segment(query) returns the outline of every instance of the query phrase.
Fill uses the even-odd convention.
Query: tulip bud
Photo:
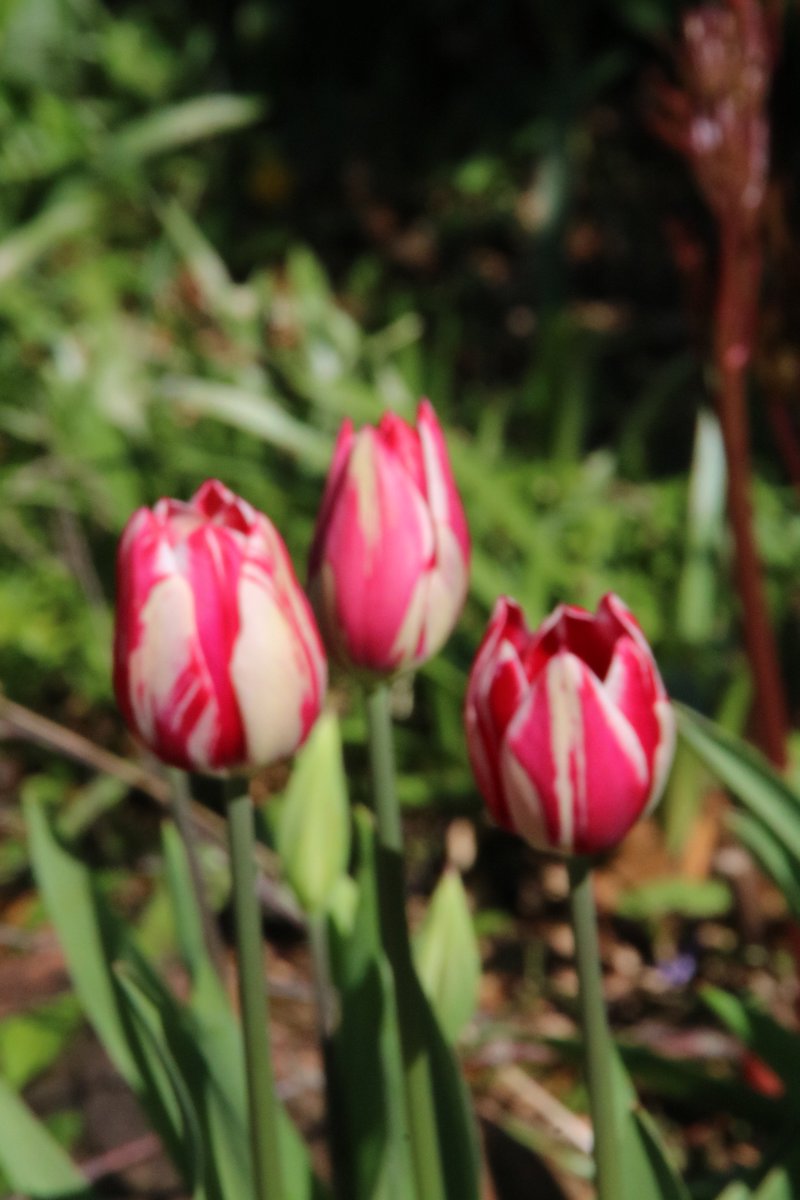
[[[117,560],[117,614],[114,651],[114,687],[120,708],[131,729],[166,763],[196,771],[219,771],[267,764],[292,752],[305,738],[320,710],[327,679],[325,656],[308,602],[298,584],[286,548],[270,520],[216,480],[207,481],[188,503],[166,498],[133,514],[122,535]]]
[[[650,812],[660,798],[674,752],[675,718],[651,652],[635,619],[619,598],[610,593],[601,600],[596,616],[576,607],[559,606],[535,634],[527,629],[520,606],[508,598],[499,599],[469,677],[465,713],[468,748],[476,779],[496,821],[540,848],[568,854],[591,854],[615,847],[639,817]]]
[[[454,482],[442,432],[429,401],[420,402],[415,429],[393,413],[385,414],[376,428],[368,425],[355,434],[351,421],[343,423],[336,445],[311,551],[309,592],[329,653],[344,666],[381,676],[417,666],[435,654],[450,634],[463,605],[468,585],[469,538],[463,510]]]

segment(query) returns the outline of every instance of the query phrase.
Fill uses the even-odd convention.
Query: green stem
[[[335,1007],[335,991],[331,973],[330,951],[326,913],[321,911],[309,914],[308,922],[309,942],[312,957],[315,998],[323,1057],[326,1097],[328,1139],[332,1169],[332,1191],[337,1200],[347,1200],[353,1193],[351,1182],[352,1174],[346,1151],[347,1134],[346,1125],[342,1122],[337,1101],[337,1068],[334,1039],[336,1018]]]
[[[280,1159],[279,1108],[276,1096],[268,1024],[268,1004],[259,909],[256,894],[254,814],[247,790],[235,795],[227,801],[227,812],[236,934],[240,1000],[242,1015],[253,1169],[256,1200],[285,1200]]]
[[[397,792],[389,691],[387,684],[378,684],[367,696],[368,727],[378,848],[378,898],[382,941],[394,978],[404,1068],[407,1118],[419,1200],[445,1200],[446,1194],[442,1171],[429,1058],[421,1033],[421,1021],[418,1015],[419,993],[413,965],[406,917],[402,827]]]
[[[196,905],[200,918],[205,949],[220,979],[224,981],[225,973],[224,966],[225,957],[217,925],[207,898],[207,892],[198,853],[195,827],[192,816],[192,798],[187,775],[182,769],[170,768],[168,772],[170,780],[170,810],[185,850]]]
[[[570,887],[570,903],[579,985],[579,999],[584,1041],[588,1093],[594,1132],[594,1152],[598,1200],[619,1200],[623,1193],[621,1151],[617,1107],[614,1084],[614,1053],[602,988],[602,978],[596,912],[592,887],[591,863],[583,859],[576,859],[569,863]]]

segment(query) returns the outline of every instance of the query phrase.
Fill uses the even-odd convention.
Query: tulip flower
[[[674,750],[676,722],[649,646],[633,615],[616,595],[604,596],[595,615],[576,607],[560,606],[534,634],[527,629],[520,606],[506,597],[498,601],[469,678],[465,714],[468,746],[475,777],[496,821],[540,848],[584,856],[614,847],[639,817],[651,811],[661,795]]]
[[[438,651],[452,630],[463,605],[468,585],[469,538],[462,505],[454,482],[442,432],[430,402],[422,400],[414,428],[392,412],[384,415],[377,427],[366,426],[356,433],[349,419],[340,428],[311,551],[309,592],[328,651],[341,665],[378,677],[420,665]]]
[[[141,508],[129,520],[120,543],[117,566],[117,615],[114,651],[114,686],[120,708],[131,729],[163,761],[187,769],[213,772],[267,764],[290,753],[304,740],[318,714],[326,686],[327,665],[311,610],[298,584],[285,546],[269,519],[216,480],[207,481],[188,503],[162,498],[153,509]]]

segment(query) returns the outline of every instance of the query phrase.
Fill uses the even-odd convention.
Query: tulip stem
[[[368,730],[378,848],[377,863],[377,888],[382,943],[394,977],[398,1020],[403,1061],[408,1126],[417,1185],[417,1200],[445,1200],[446,1194],[442,1171],[429,1056],[421,1032],[420,1005],[424,1001],[413,964],[405,906],[405,886],[403,866],[403,835],[397,791],[389,687],[383,683],[375,686],[367,695]]]
[[[614,1052],[603,994],[596,909],[592,887],[591,862],[585,859],[574,859],[569,864],[571,915],[575,939],[575,951],[578,975],[580,1012],[584,1039],[587,1086],[594,1133],[594,1150],[597,1200],[618,1200],[623,1193],[618,1112],[614,1084]]]
[[[192,816],[192,799],[187,775],[182,769],[170,768],[168,772],[171,786],[170,797],[170,812],[184,847],[197,911],[199,916],[205,950],[220,979],[225,977],[223,947],[214,916],[208,901],[207,890],[197,850],[197,838]]]
[[[234,781],[236,790],[227,801],[227,812],[236,935],[240,1002],[242,1018],[255,1195],[257,1200],[284,1200],[280,1158],[279,1107],[276,1096],[268,1022],[269,1018],[262,935],[256,893],[254,814],[249,794],[242,781]]]

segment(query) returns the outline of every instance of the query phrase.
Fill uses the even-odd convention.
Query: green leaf
[[[734,811],[726,815],[726,824],[754,856],[762,869],[775,883],[795,918],[800,919],[800,863],[766,825],[750,813]]]
[[[296,457],[317,474],[323,474],[330,462],[331,444],[329,438],[285,411],[284,403],[276,398],[238,387],[197,378],[178,376],[167,376],[159,385],[160,394],[183,414],[208,416],[253,435]]]
[[[329,921],[330,967],[333,981],[340,997],[340,1020],[332,1033],[327,1069],[332,1142],[336,1153],[335,1168],[342,1192],[350,1200],[407,1200],[415,1191],[406,1126],[402,1056],[397,1025],[393,979],[380,942],[375,871],[375,837],[371,814],[358,807],[354,813],[356,840],[356,891],[339,883],[332,894]]]
[[[175,921],[175,929],[181,954],[195,986],[209,973],[215,977],[216,973],[207,953],[202,918],[196,901],[194,883],[185,846],[176,825],[171,821],[163,821],[161,833],[167,880]]]
[[[615,1048],[613,1080],[615,1100],[622,1144],[622,1157],[624,1168],[625,1195],[622,1200],[689,1200],[689,1194],[680,1177],[671,1164],[656,1127],[649,1115],[641,1108],[619,1052]]]
[[[657,919],[669,914],[678,914],[689,919],[700,919],[721,916],[730,911],[732,904],[732,896],[729,886],[721,880],[696,880],[684,878],[668,878],[655,880],[630,888],[621,894],[616,904],[616,910],[621,916],[635,920]]]
[[[753,1193],[754,1200],[796,1200],[800,1189],[800,1148],[797,1144],[796,1133],[792,1133],[790,1142],[784,1147],[778,1163],[769,1169],[763,1180]]]
[[[444,1034],[449,1042],[454,1043],[473,1014],[477,1003],[481,969],[480,957],[469,905],[460,875],[456,870],[448,869],[443,874],[434,892],[424,919],[414,941],[414,960],[421,984],[432,1006]]]
[[[115,157],[120,155],[139,160],[177,149],[195,142],[252,124],[263,116],[264,106],[261,100],[234,95],[218,94],[197,97],[155,111],[117,130],[112,137],[112,152]]]
[[[164,1107],[170,1114],[172,1128],[178,1131],[189,1171],[186,1181],[197,1200],[205,1200],[203,1139],[193,1102],[177,1067],[165,1044],[158,1011],[144,988],[137,980],[134,972],[122,963],[116,973],[131,1014],[132,1037],[139,1037],[138,1056],[146,1065],[146,1072],[153,1085],[158,1088]]]
[[[768,1014],[752,1003],[730,993],[707,985],[700,992],[701,998],[728,1029],[775,1071],[786,1087],[788,1094],[796,1099],[800,1098],[800,1037],[783,1027]]]
[[[9,1085],[19,1090],[50,1065],[63,1049],[82,1021],[80,1010],[73,995],[66,995],[39,1005],[27,1011],[11,1015],[0,1023],[0,1074]]]
[[[120,1073],[135,1091],[141,1089],[141,1077],[128,1043],[125,1017],[122,1010],[116,982],[110,969],[117,945],[116,932],[107,912],[99,905],[96,891],[88,869],[67,850],[55,835],[39,792],[27,787],[23,793],[23,805],[29,836],[31,856],[37,883],[68,963],[74,986],[84,1010]]]
[[[715,1200],[752,1200],[754,1193],[743,1181],[737,1180],[729,1184],[718,1196]]]
[[[33,1200],[65,1200],[69,1197],[91,1197],[93,1193],[88,1182],[66,1153],[10,1086],[0,1076],[0,1165],[12,1189]]]
[[[87,190],[75,190],[64,194],[50,203],[43,211],[15,230],[0,243],[0,287],[18,275],[40,257],[66,240],[83,233],[96,216],[96,198]]]
[[[233,1200],[252,1191],[243,1043],[239,1023],[207,951],[200,914],[196,904],[185,847],[173,823],[164,824],[163,835],[169,887],[175,909],[179,943],[192,978],[193,987],[187,1008],[178,1012],[173,1001],[162,996],[158,1003],[162,1016],[165,1040],[182,1072],[191,1096],[200,1110],[204,1138],[218,1178],[219,1195]],[[281,1109],[280,1135],[286,1175],[291,1187],[289,1200],[322,1200],[326,1192],[312,1173],[306,1147],[285,1111]]]
[[[681,705],[675,706],[681,736],[716,776],[729,788],[748,811],[762,822],[794,858],[800,861],[800,799],[759,752],[699,714]]]
[[[332,713],[324,713],[318,720],[307,742],[298,755],[283,801],[277,837],[278,850],[288,879],[302,907],[309,913],[317,913],[323,909],[339,879],[345,874],[350,852],[350,812],[338,721]]]

